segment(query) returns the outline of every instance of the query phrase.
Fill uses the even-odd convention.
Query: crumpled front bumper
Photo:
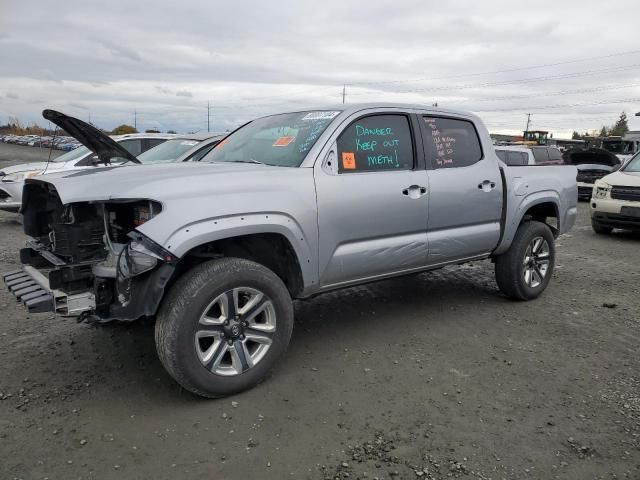
[[[3,279],[7,287],[19,302],[24,304],[30,313],[54,312],[66,316],[76,316],[88,311],[95,309],[95,298],[92,292],[84,292],[73,294],[68,294],[62,291],[50,288],[48,278],[35,268],[28,265],[23,265],[22,269],[2,274]]]

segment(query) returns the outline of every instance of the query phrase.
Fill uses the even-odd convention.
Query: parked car
[[[196,134],[181,135],[174,138],[170,139],[158,146],[145,152],[138,156],[138,160],[144,164],[150,164],[170,162],[198,161],[216,146],[224,136],[220,134],[202,133],[194,133]]]
[[[293,327],[293,300],[375,280],[488,258],[493,259],[498,286],[506,296],[525,301],[539,297],[551,280],[555,262],[554,238],[572,228],[576,215],[576,167],[508,167],[499,162],[484,124],[475,115],[464,112],[405,105],[373,104],[279,114],[253,120],[229,135],[199,162],[137,166],[77,172],[60,172],[25,181],[24,231],[32,239],[19,255],[24,267],[3,277],[9,288],[30,311],[51,311],[93,322],[128,321],[156,315],[155,334],[159,357],[170,375],[187,390],[206,397],[224,396],[249,388],[262,381],[288,347]],[[112,142],[103,142],[102,156],[114,155]]]
[[[535,165],[536,163],[532,150],[528,147],[516,146],[495,146],[496,155],[507,165],[510,166],[528,166]]]
[[[563,159],[566,164],[574,165],[578,169],[577,178],[579,200],[590,200],[595,182],[605,176],[620,168],[621,162],[618,156],[606,150],[598,148],[582,149],[578,148],[567,151],[563,154]]]
[[[18,144],[26,146],[27,145],[31,142],[35,141],[39,139],[38,135],[29,134],[31,135],[25,135],[19,138],[17,142]]]
[[[86,146],[81,146],[66,153],[48,162],[36,162],[6,167],[0,170],[0,210],[18,212],[22,204],[22,192],[25,179],[52,172],[87,169],[100,166],[103,162],[94,152],[100,148],[99,140],[94,141],[90,139],[84,141]],[[121,146],[120,156],[112,158],[112,164],[120,164],[136,156],[176,136],[168,134],[130,134],[112,137],[117,144]],[[108,137],[95,129],[100,136],[108,139]],[[68,124],[68,128],[74,128]],[[65,117],[70,119],[74,117]]]
[[[636,153],[636,155],[617,171],[595,181],[591,203],[591,218],[593,230],[598,234],[610,234],[614,228],[618,228],[627,230],[640,231],[640,153]]]

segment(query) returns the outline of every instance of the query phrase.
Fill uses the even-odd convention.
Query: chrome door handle
[[[489,192],[495,188],[496,187],[496,183],[489,180],[484,180],[482,183],[478,184],[478,189],[480,189],[484,191],[485,192]]]
[[[402,194],[409,197],[413,199],[417,199],[423,196],[427,193],[427,188],[423,186],[413,185],[410,186],[402,190]]]

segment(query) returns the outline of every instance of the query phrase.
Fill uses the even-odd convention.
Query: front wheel
[[[160,360],[170,375],[184,388],[198,395],[212,398],[230,395],[250,388],[264,380],[288,346],[293,326],[293,307],[289,293],[281,279],[270,270],[257,263],[237,258],[224,258],[206,262],[185,273],[171,289],[158,314],[155,330],[156,346]]]
[[[495,277],[500,290],[509,297],[520,300],[530,300],[538,297],[546,288],[551,278],[555,262],[555,247],[553,234],[546,224],[531,220],[520,225],[508,251],[496,258],[495,263]]]

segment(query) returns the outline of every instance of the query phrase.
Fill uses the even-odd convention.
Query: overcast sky
[[[213,130],[222,131],[257,116],[284,110],[342,103],[342,87],[346,83],[346,103],[377,101],[417,103],[470,110],[480,114],[493,132],[523,131],[528,111],[532,114],[531,129],[550,129],[557,137],[614,123],[622,109],[631,115],[630,128],[640,130],[640,89],[640,4],[639,0],[526,2],[394,0],[297,2],[157,0],[153,2],[66,0],[62,2],[0,0],[0,124],[12,116],[44,124],[40,112],[50,107],[84,119],[106,129],[133,121],[136,109],[138,130],[153,128],[195,131],[207,129],[207,101],[211,101]]]

